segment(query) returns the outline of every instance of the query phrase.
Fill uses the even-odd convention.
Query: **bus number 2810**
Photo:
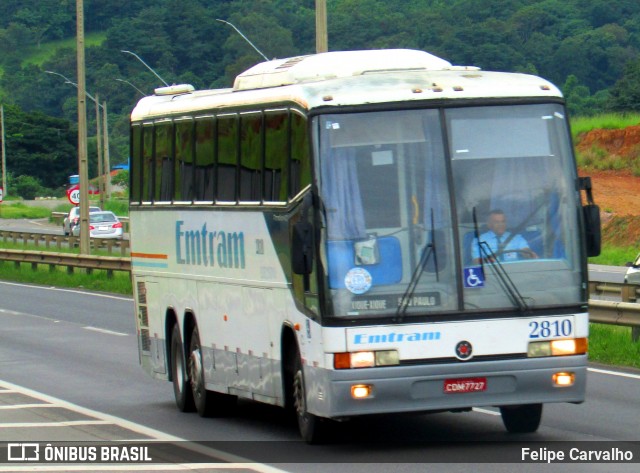
[[[573,333],[572,322],[570,319],[564,319],[560,320],[553,320],[533,321],[529,323],[530,332],[528,338],[532,339],[569,336]]]

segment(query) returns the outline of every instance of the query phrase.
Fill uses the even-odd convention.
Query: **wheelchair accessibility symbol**
[[[485,282],[483,270],[481,266],[471,267],[464,268],[464,287],[470,288],[483,287]]]

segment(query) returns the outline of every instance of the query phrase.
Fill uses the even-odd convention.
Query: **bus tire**
[[[171,341],[171,370],[173,382],[174,393],[176,404],[180,411],[185,412],[192,412],[195,406],[186,368],[183,345],[178,324],[175,324],[172,330]]]
[[[310,444],[322,443],[325,439],[326,427],[324,420],[308,412],[306,398],[307,396],[303,369],[301,360],[299,354],[296,353],[293,369],[292,388],[294,410],[296,417],[299,431],[303,440]]]
[[[503,423],[509,433],[532,433],[538,430],[541,420],[543,404],[527,404],[529,405],[509,406],[500,407],[500,410]]]
[[[206,390],[204,367],[198,327],[194,326],[191,338],[188,365],[188,369],[191,388],[195,408],[199,415],[203,417],[220,416],[228,415],[231,410],[235,407],[237,397],[226,394]]]

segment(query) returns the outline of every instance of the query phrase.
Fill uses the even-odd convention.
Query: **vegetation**
[[[635,112],[640,106],[640,2],[595,0],[413,0],[328,0],[329,49],[410,48],[425,50],[461,65],[477,65],[484,69],[533,73],[546,77],[563,89],[572,116],[588,116],[608,111]],[[191,83],[198,88],[229,87],[235,75],[263,59],[232,27],[216,20],[228,20],[270,57],[285,57],[315,52],[315,0],[258,0],[251,2],[236,0],[158,0],[152,3],[145,0],[85,0],[86,83],[88,92],[108,102],[111,164],[128,161],[128,114],[141,95],[136,88],[149,95],[160,82],[139,60],[121,50],[134,51],[169,83]],[[68,175],[77,173],[76,141],[77,97],[73,85],[48,70],[75,79],[75,2],[51,0],[9,0],[0,3],[0,102],[5,105],[8,168],[13,177],[30,176],[51,195],[59,195]],[[96,176],[95,106],[88,100],[89,176]],[[28,187],[14,191],[27,194]]]
[[[82,288],[96,291],[132,295],[131,279],[128,272],[114,272],[111,278],[107,277],[106,271],[96,270],[89,274],[84,270],[76,268],[73,273],[68,274],[65,267],[56,267],[51,271],[47,265],[41,265],[34,271],[29,264],[22,264],[17,268],[13,262],[0,261],[0,280],[6,280],[24,283],[60,287]]]
[[[605,364],[640,368],[640,341],[632,343],[630,327],[613,326],[600,324],[590,324],[589,355],[590,360]]]
[[[640,113],[605,113],[596,115],[585,115],[572,118],[571,123],[571,131],[574,141],[578,139],[580,135],[595,129],[621,129],[640,124]]]
[[[32,219],[49,218],[51,215],[51,211],[44,207],[36,207],[28,206],[20,202],[14,202],[10,203],[4,202],[0,206],[0,218],[9,219]]]

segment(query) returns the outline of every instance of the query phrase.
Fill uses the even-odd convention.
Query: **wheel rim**
[[[177,382],[176,385],[180,392],[182,392],[184,384],[184,367],[182,353],[178,352],[175,358],[175,378]]]
[[[296,412],[299,423],[308,423],[308,415],[306,407],[306,398],[302,371],[298,370],[294,376],[293,388],[294,405]]]
[[[191,352],[189,362],[190,360],[189,367],[191,384],[194,395],[197,399],[201,398],[203,394],[202,364],[202,360],[200,348],[197,343]]]

